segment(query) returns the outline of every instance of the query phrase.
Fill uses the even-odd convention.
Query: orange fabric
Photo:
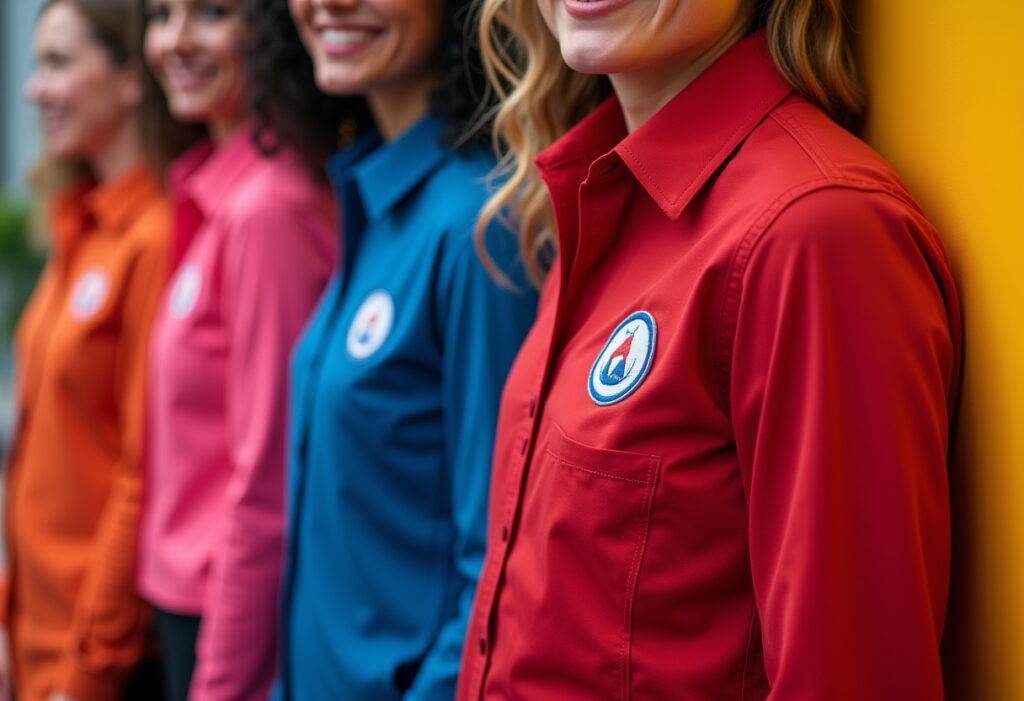
[[[59,688],[79,701],[118,699],[125,679],[146,649],[149,614],[134,592],[135,546],[139,509],[145,366],[149,327],[165,280],[169,247],[169,209],[157,180],[141,165],[112,183],[72,188],[53,203],[54,251],[19,326],[16,342],[18,370],[18,427],[9,462],[6,527],[9,556],[7,602],[14,679],[19,701],[38,701]]]

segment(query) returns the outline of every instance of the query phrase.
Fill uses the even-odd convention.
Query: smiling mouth
[[[177,67],[164,72],[168,83],[173,89],[185,91],[190,91],[200,89],[204,87],[212,80],[216,73],[216,67],[201,68],[195,67]]]
[[[40,125],[43,132],[48,135],[52,135],[58,133],[64,126],[68,122],[66,113],[62,111],[49,110],[40,113]]]
[[[319,30],[319,37],[324,50],[328,55],[339,56],[347,55],[360,50],[381,34],[380,30],[358,27],[349,27],[341,28],[333,27]]]

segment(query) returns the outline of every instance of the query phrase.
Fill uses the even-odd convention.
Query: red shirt
[[[555,208],[560,254],[543,293],[537,323],[522,348],[505,389],[496,442],[487,557],[465,647],[458,699],[889,699],[941,699],[939,644],[946,603],[950,543],[946,460],[958,368],[960,323],[956,291],[936,233],[885,161],[792,90],[772,63],[759,33],[738,44],[641,127],[627,136],[620,108],[612,99],[537,158]]]

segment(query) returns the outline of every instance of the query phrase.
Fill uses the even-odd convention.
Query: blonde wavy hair
[[[496,277],[504,281],[487,252],[484,238],[487,227],[494,221],[515,222],[520,251],[532,283],[541,286],[556,248],[556,232],[548,193],[533,164],[534,157],[595,108],[611,92],[607,77],[577,73],[563,62],[558,43],[545,24],[536,0],[483,0],[479,20],[479,36],[485,72],[499,102],[493,113],[493,143],[502,156],[496,172],[502,183],[482,209],[476,232],[478,249]],[[764,28],[774,62],[794,88],[842,123],[862,112],[863,96],[849,40],[843,0],[758,0],[750,18],[751,30]]]

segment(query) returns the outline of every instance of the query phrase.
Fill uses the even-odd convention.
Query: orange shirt
[[[20,323],[16,339],[19,425],[9,461],[6,520],[9,577],[6,595],[15,687],[20,700],[37,701],[59,688],[79,701],[117,699],[126,679],[145,649],[148,614],[134,590],[135,545],[140,498],[140,458],[147,335],[166,275],[169,241],[169,210],[157,179],[141,166],[107,184],[73,187],[53,203],[54,252]]]

